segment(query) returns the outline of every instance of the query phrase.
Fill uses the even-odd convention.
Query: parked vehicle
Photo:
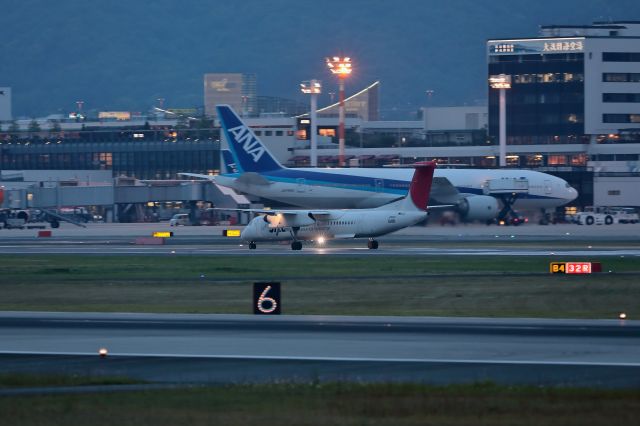
[[[584,211],[577,213],[573,215],[569,215],[566,219],[571,222],[581,225],[610,225],[616,223],[636,223],[640,222],[640,219],[635,209],[620,207],[586,207]]]
[[[179,225],[186,226],[191,225],[191,222],[188,214],[184,213],[179,213],[181,214],[176,214],[170,219],[169,224],[171,226],[181,226]]]

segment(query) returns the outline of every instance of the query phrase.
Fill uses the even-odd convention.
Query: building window
[[[640,73],[603,73],[603,77],[602,82],[640,82]]]
[[[262,131],[258,130],[255,130],[254,133],[256,136],[260,136],[262,135]]]
[[[603,123],[640,123],[640,114],[603,114]]]
[[[581,154],[577,154],[571,155],[571,165],[574,166],[586,166],[588,157],[586,153],[579,153]]]
[[[603,102],[612,103],[640,103],[640,93],[603,93]]]
[[[617,154],[616,153],[615,158],[617,161],[638,161],[639,157],[639,155],[637,154]]]
[[[567,156],[565,155],[549,155],[548,158],[547,162],[549,166],[566,165],[567,163]]]
[[[266,136],[271,136],[273,135],[273,131],[265,131],[264,134]]]
[[[640,52],[602,52],[602,60],[605,62],[640,62]]]
[[[609,190],[608,193],[608,195],[613,196],[617,196],[621,195],[621,191],[619,190]]]
[[[532,167],[536,167],[544,165],[543,164],[543,155],[527,155],[526,158],[526,166]]]

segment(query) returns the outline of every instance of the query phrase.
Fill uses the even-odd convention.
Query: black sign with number
[[[280,282],[255,282],[253,288],[253,300],[254,314],[259,315],[279,315],[281,312],[281,303]]]

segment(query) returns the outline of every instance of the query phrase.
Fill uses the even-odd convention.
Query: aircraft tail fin
[[[225,174],[234,174],[238,173],[238,170],[236,162],[231,151],[227,149],[221,150],[222,160],[222,166]]]
[[[436,167],[436,163],[432,161],[427,162],[419,162],[414,164],[415,168],[414,174],[406,197],[401,201],[403,210],[418,210],[425,211],[427,210],[434,172]]]
[[[238,171],[243,172],[254,172],[258,173],[267,172],[284,168],[269,151],[265,145],[241,119],[229,105],[217,105],[216,107],[219,119],[227,141],[234,158]]]

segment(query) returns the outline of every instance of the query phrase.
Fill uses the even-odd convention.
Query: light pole
[[[499,167],[506,167],[506,90],[511,88],[511,76],[509,75],[501,74],[499,75],[490,76],[489,81],[490,87],[494,89],[499,89]]]
[[[321,81],[315,80],[305,81],[300,84],[302,93],[311,94],[310,117],[311,124],[310,129],[310,143],[311,145],[310,162],[311,167],[317,167],[317,98],[321,91]]]
[[[347,57],[334,57],[325,59],[328,67],[332,73],[337,75],[339,79],[339,163],[340,167],[345,167],[345,112],[344,101],[345,97],[344,88],[344,79],[352,73],[352,67],[351,58]]]

